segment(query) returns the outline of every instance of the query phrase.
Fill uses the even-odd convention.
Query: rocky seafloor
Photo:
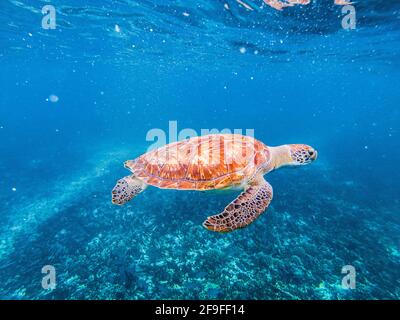
[[[205,229],[200,225],[208,215],[217,213],[236,196],[236,192],[187,192],[149,188],[130,203],[121,207],[110,204],[110,191],[117,179],[126,174],[120,163],[126,155],[122,152],[113,154],[100,154],[73,176],[59,176],[48,189],[32,183],[31,187],[41,191],[3,204],[0,232],[0,298],[5,299],[400,299],[400,219],[397,211],[398,199],[393,202],[373,198],[365,187],[352,180],[334,179],[331,170],[322,166],[274,173],[267,177],[274,188],[275,197],[269,210],[248,228],[226,234],[216,234]],[[41,270],[44,265],[53,265],[56,270],[56,289],[44,290],[41,285],[42,275]],[[357,270],[356,289],[344,289],[341,285],[343,275],[340,270],[346,265],[353,265]]]

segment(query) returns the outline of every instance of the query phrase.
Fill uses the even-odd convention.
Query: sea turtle
[[[124,163],[125,167],[133,173],[119,180],[112,191],[112,203],[119,205],[123,205],[141,192],[149,185],[164,189],[194,190],[202,191],[206,190],[236,188],[244,191],[224,209],[222,213],[208,217],[202,225],[207,229],[219,232],[227,232],[247,226],[266,210],[272,200],[273,189],[263,176],[268,173],[283,166],[299,166],[308,164],[317,159],[317,151],[308,145],[298,144],[290,144],[274,147],[270,147],[252,137],[235,134],[211,134],[206,136],[195,137],[169,144],[144,154],[134,160],[129,160]]]

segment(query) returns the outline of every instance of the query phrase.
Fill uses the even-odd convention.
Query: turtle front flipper
[[[264,178],[260,178],[242,193],[224,209],[224,211],[220,214],[208,217],[206,221],[203,224],[204,227],[212,231],[219,232],[228,232],[245,227],[251,223],[263,213],[268,208],[273,196],[273,191],[272,187]]]
[[[117,181],[117,183],[112,191],[112,203],[118,205],[122,205],[129,201],[144,190],[148,186],[144,182],[134,177],[134,175],[130,175],[132,176],[127,176]]]

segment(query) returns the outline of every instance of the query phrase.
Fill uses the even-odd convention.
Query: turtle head
[[[305,165],[310,163],[316,160],[318,155],[316,150],[310,146],[302,144],[289,144],[276,147],[270,147],[272,154],[273,166],[273,170],[285,166],[292,166],[290,167]]]
[[[288,144],[291,161],[292,162],[288,164],[293,166],[304,165],[309,164],[317,159],[318,154],[316,150],[310,146],[302,144],[290,144],[289,146]]]

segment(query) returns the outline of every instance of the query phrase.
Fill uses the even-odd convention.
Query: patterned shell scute
[[[253,176],[260,167],[269,161],[270,157],[269,148],[259,141],[251,137],[234,134],[214,134],[205,136],[196,137],[169,144],[149,152],[133,160],[125,162],[125,166],[132,171],[135,176],[148,184],[161,188],[202,190],[221,189],[240,184],[244,180]]]

